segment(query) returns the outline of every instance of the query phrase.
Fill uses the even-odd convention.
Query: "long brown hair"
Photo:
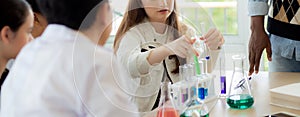
[[[129,3],[126,11],[124,15],[123,19],[117,32],[116,35],[114,42],[114,53],[116,53],[119,47],[119,44],[124,34],[131,28],[143,22],[145,18],[149,18],[148,17],[144,9],[144,7],[141,0],[129,0]],[[176,1],[177,0],[174,0],[174,9],[170,15],[167,19],[166,23],[167,25],[172,27],[171,30],[172,28],[171,32],[173,32],[173,36],[175,40],[176,39],[180,37],[181,28],[178,15],[176,11],[177,10]],[[179,68],[179,61],[176,56],[173,55],[169,57],[176,57],[176,69],[171,72],[174,73],[178,73],[179,71],[178,66]]]

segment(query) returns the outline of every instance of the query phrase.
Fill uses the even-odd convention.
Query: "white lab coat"
[[[171,28],[173,27],[167,27],[164,34],[160,34],[156,33],[155,29],[147,19],[144,22],[132,28],[124,34],[121,41],[117,52],[116,53],[118,59],[128,71],[131,76],[128,80],[129,81],[137,82],[137,89],[133,98],[134,102],[138,105],[138,110],[141,112],[146,112],[151,111],[154,105],[157,98],[160,85],[163,79],[167,79],[166,71],[170,77],[170,80],[175,83],[179,81],[179,73],[171,73],[176,68],[175,59],[168,57],[164,59],[166,68],[163,62],[154,65],[150,65],[147,59],[151,51],[151,49],[159,47],[174,40],[172,35]],[[195,35],[195,31],[190,27],[184,24],[180,26],[184,35],[191,37]],[[218,58],[219,51],[210,51],[211,59],[212,63],[215,63],[217,56]],[[209,67],[214,67],[210,63]],[[142,50],[148,50],[143,52]],[[182,61],[180,64],[183,65]]]
[[[155,32],[155,30],[150,23],[146,20],[145,22],[138,25],[132,28],[128,31],[126,33],[122,39],[120,43],[118,51],[116,53],[118,59],[126,68],[131,76],[130,78],[138,84],[136,94],[133,98],[135,103],[138,105],[138,110],[141,112],[146,112],[150,111],[155,103],[156,99],[157,99],[158,93],[162,79],[168,80],[163,63],[163,62],[154,65],[150,65],[147,59],[149,55],[151,50],[150,45],[152,48],[156,48],[168,42],[170,42],[173,37],[169,31],[170,26],[166,30],[164,34],[159,34]],[[179,79],[178,74],[172,74],[171,71],[175,69],[175,59],[169,59],[165,59],[167,67],[168,67],[167,71],[171,77],[172,82],[177,82]],[[141,50],[143,49],[148,51],[142,52]]]
[[[130,102],[130,97],[126,91],[124,79],[127,75],[123,73],[121,69],[112,54],[106,50],[96,45],[81,33],[70,29],[64,26],[51,24],[46,29],[42,36],[38,38],[24,47],[18,56],[11,71],[2,87],[1,112],[1,117],[90,117],[94,116],[99,117],[133,117],[138,116],[136,106]]]

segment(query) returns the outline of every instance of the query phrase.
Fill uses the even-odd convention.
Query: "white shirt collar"
[[[89,38],[79,31],[75,30],[72,29],[66,26],[58,24],[49,24],[46,28],[44,32],[41,36],[40,38],[46,38],[44,39],[49,41],[54,40],[58,40],[56,39],[63,40],[74,40],[80,38],[82,38],[90,40]]]

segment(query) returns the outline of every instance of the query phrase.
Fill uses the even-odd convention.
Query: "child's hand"
[[[195,40],[188,38],[184,37],[186,36],[181,36],[181,37],[169,43],[164,45],[169,51],[170,55],[175,54],[180,57],[184,58],[188,57],[191,52],[197,55],[197,56],[199,55],[194,49],[192,44],[196,41]]]
[[[225,40],[224,40],[223,36],[220,32],[220,31],[214,28],[212,29],[211,29],[202,37],[200,37],[200,40],[204,40],[206,44],[210,50],[216,50],[223,45]]]

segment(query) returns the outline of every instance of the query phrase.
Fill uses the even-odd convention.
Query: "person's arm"
[[[174,54],[183,58],[188,58],[192,55],[194,54],[199,57],[199,53],[197,53],[192,44],[196,41],[191,38],[195,35],[195,31],[191,28],[184,24],[181,24],[181,27],[183,31],[183,33],[181,33],[185,36],[182,36],[172,42],[171,42],[153,50],[149,55],[147,60],[151,65],[156,64],[161,62],[167,57],[170,55],[174,55]]]
[[[190,39],[192,38],[188,38],[185,36],[181,36],[181,37],[171,42],[153,50],[151,52],[148,57],[148,61],[151,65],[162,62],[167,56],[171,55],[175,55],[179,56],[183,58],[186,58],[190,56],[190,54],[196,54],[194,55],[198,56],[198,54],[194,49],[192,44],[194,43],[194,40]]]
[[[156,66],[151,64],[150,64],[147,59],[150,53],[151,53],[151,49],[150,51],[141,52],[141,47],[142,39],[144,38],[139,32],[134,29],[133,30],[129,30],[122,38],[121,42],[120,42],[118,50],[116,52],[117,59],[118,59],[132,77],[133,78],[138,78],[149,73],[151,67]]]
[[[132,77],[139,77],[142,75],[148,74],[150,70],[150,68],[162,62],[167,56],[172,55],[177,55],[183,58],[187,57],[190,52],[195,52],[192,47],[192,45],[193,41],[190,39],[183,36],[169,43],[154,49],[145,52],[141,52],[141,48],[140,46],[141,42],[140,38],[145,38],[140,35],[139,35],[137,31],[130,31],[125,34],[125,35],[120,43],[119,49],[117,50],[116,54],[118,58],[121,62],[129,71]]]
[[[249,10],[249,16],[251,16],[251,25],[250,30],[251,28],[251,34],[248,47],[249,47],[249,65],[250,63],[249,71],[249,75],[251,75],[254,71],[254,69],[257,74],[259,70],[260,61],[263,50],[266,48],[268,60],[271,61],[271,44],[267,34],[264,28],[264,18],[265,16],[268,12],[268,0],[258,0],[260,1],[253,0],[249,0],[248,8]]]
[[[271,57],[272,56],[271,45],[269,38],[264,28],[264,16],[252,16],[251,19],[251,34],[248,47],[249,47],[249,61],[250,65],[249,70],[249,75],[251,75],[255,70],[255,73],[258,73],[259,69],[261,56],[264,49],[266,49],[268,60],[270,61],[272,60]]]
[[[97,75],[91,72],[91,76],[88,78],[89,80],[90,86],[86,85],[86,90],[88,97],[85,99],[91,99],[87,101],[87,104],[90,104],[90,111],[94,112],[95,116],[101,116],[105,117],[109,116],[114,117],[122,116],[127,117],[136,117],[140,115],[137,108],[137,106],[131,99],[133,98],[130,96],[135,96],[136,90],[133,85],[137,85],[129,79],[129,74],[127,74],[122,66],[117,59],[113,56],[108,55],[104,59],[103,55],[96,56],[97,60],[101,59],[105,60],[99,63],[102,63],[97,65],[99,66],[94,67],[95,71]]]
[[[268,2],[270,0],[248,0],[248,13],[249,11],[248,15],[251,16],[256,16],[267,15],[269,9]]]
[[[209,50],[210,59],[207,64],[208,64],[208,71],[210,74],[214,68],[217,62],[216,62],[219,56],[220,51],[221,47],[225,42],[224,38],[220,31],[218,29],[214,28],[211,29],[202,37],[199,39],[205,41],[206,46],[210,49]]]
[[[164,59],[170,55],[171,55],[171,51],[166,47],[164,46],[162,46],[157,48],[153,50],[151,50],[151,51],[147,58],[147,59],[149,63],[149,64],[153,65],[159,63],[161,63]]]

